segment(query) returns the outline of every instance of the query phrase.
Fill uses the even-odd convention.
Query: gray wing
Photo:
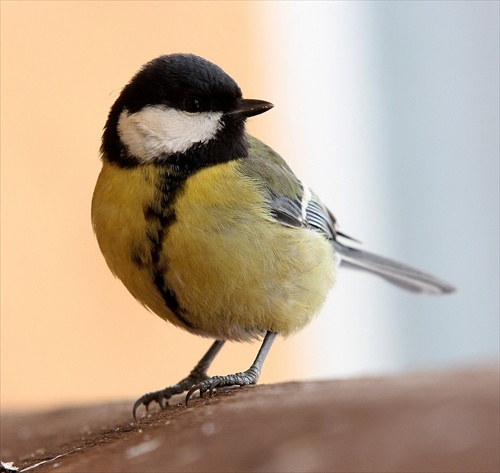
[[[455,288],[449,284],[427,273],[391,259],[374,254],[362,249],[354,248],[339,240],[344,239],[354,240],[352,238],[338,231],[335,219],[329,210],[324,206],[316,195],[311,192],[311,197],[307,202],[303,199],[300,203],[297,201],[293,203],[280,201],[273,201],[273,209],[277,208],[275,214],[277,220],[286,225],[300,226],[310,228],[322,233],[331,241],[334,248],[341,258],[341,266],[370,272],[377,275],[399,287],[413,292],[435,294],[454,292]]]
[[[248,137],[251,145],[251,158],[243,161],[244,171],[247,176],[253,177],[266,184],[263,189],[266,193],[272,216],[278,222],[289,227],[304,228],[309,228],[322,234],[331,242],[335,252],[340,256],[342,266],[370,272],[379,276],[397,286],[413,292],[435,294],[454,292],[455,288],[449,284],[427,273],[390,259],[351,246],[343,240],[358,241],[338,230],[335,217],[321,201],[317,195],[300,181],[282,159],[271,148],[252,137]]]

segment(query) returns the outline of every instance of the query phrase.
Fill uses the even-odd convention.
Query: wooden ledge
[[[210,399],[193,399],[188,408],[178,405],[161,412],[154,408],[152,414],[136,424],[131,417],[132,401],[103,405],[95,405],[28,414],[2,413],[0,458],[4,464],[11,463],[21,471],[42,472],[191,472],[214,471],[249,472],[496,472],[500,471],[499,370],[487,367],[462,371],[421,373],[394,377],[260,385],[226,391]]]

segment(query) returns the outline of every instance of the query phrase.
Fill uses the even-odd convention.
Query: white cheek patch
[[[212,112],[188,113],[163,106],[147,106],[138,112],[130,114],[126,109],[122,111],[119,118],[117,128],[120,138],[131,154],[144,162],[151,162],[162,155],[168,155],[185,152],[196,143],[205,143],[214,137],[222,126],[221,122],[222,112]]]

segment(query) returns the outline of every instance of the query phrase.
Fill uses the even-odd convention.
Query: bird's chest
[[[262,192],[258,192],[255,181],[238,174],[236,163],[227,163],[202,170],[184,180],[178,187],[154,173],[114,175],[104,171],[97,185],[92,209],[94,226],[101,249],[111,269],[135,297],[163,318],[188,328],[192,332],[225,339],[248,339],[268,330],[288,334],[304,325],[318,309],[333,281],[331,247],[324,237],[310,230],[282,226],[273,219]]]
[[[255,189],[252,182],[243,178],[237,174],[233,163],[227,163],[203,170],[187,179],[175,202],[175,214],[172,224],[165,233],[164,246],[165,264],[169,266],[173,278],[183,274],[201,274],[212,282],[217,278],[217,274],[222,278],[235,277],[234,271],[242,272],[248,265],[250,257],[256,258],[265,253],[271,242],[277,237],[276,230],[280,230],[270,217],[264,199]]]
[[[250,257],[272,261],[264,255],[272,233],[263,223],[267,216],[263,199],[252,187],[253,183],[237,176],[235,163],[227,163],[202,170],[182,180],[160,173],[158,169],[146,166],[131,170],[123,170],[108,166],[103,168],[94,193],[92,215],[95,232],[102,251],[112,272],[120,278],[134,296],[156,311],[158,306],[164,304],[162,291],[175,291],[176,297],[182,298],[184,293],[193,294],[221,289],[220,285],[233,281],[242,287],[248,279],[244,274],[249,272],[247,265]]]
[[[318,309],[333,281],[333,252],[325,238],[311,230],[285,227],[272,218],[263,193],[257,191],[254,181],[233,174],[232,164],[203,170],[188,180],[175,205],[176,217],[165,237],[166,282],[179,297],[180,304],[187,309],[195,325],[209,325],[214,321],[213,333],[217,333],[224,338],[244,338],[256,331],[274,330],[280,333],[289,333],[306,323]]]

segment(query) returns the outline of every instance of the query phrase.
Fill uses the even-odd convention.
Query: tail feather
[[[334,241],[333,244],[335,249],[339,254],[341,258],[341,265],[343,266],[367,271],[377,275],[397,286],[410,291],[419,293],[440,294],[455,292],[455,288],[446,282],[419,270],[390,259],[369,252],[344,245],[338,241]]]

